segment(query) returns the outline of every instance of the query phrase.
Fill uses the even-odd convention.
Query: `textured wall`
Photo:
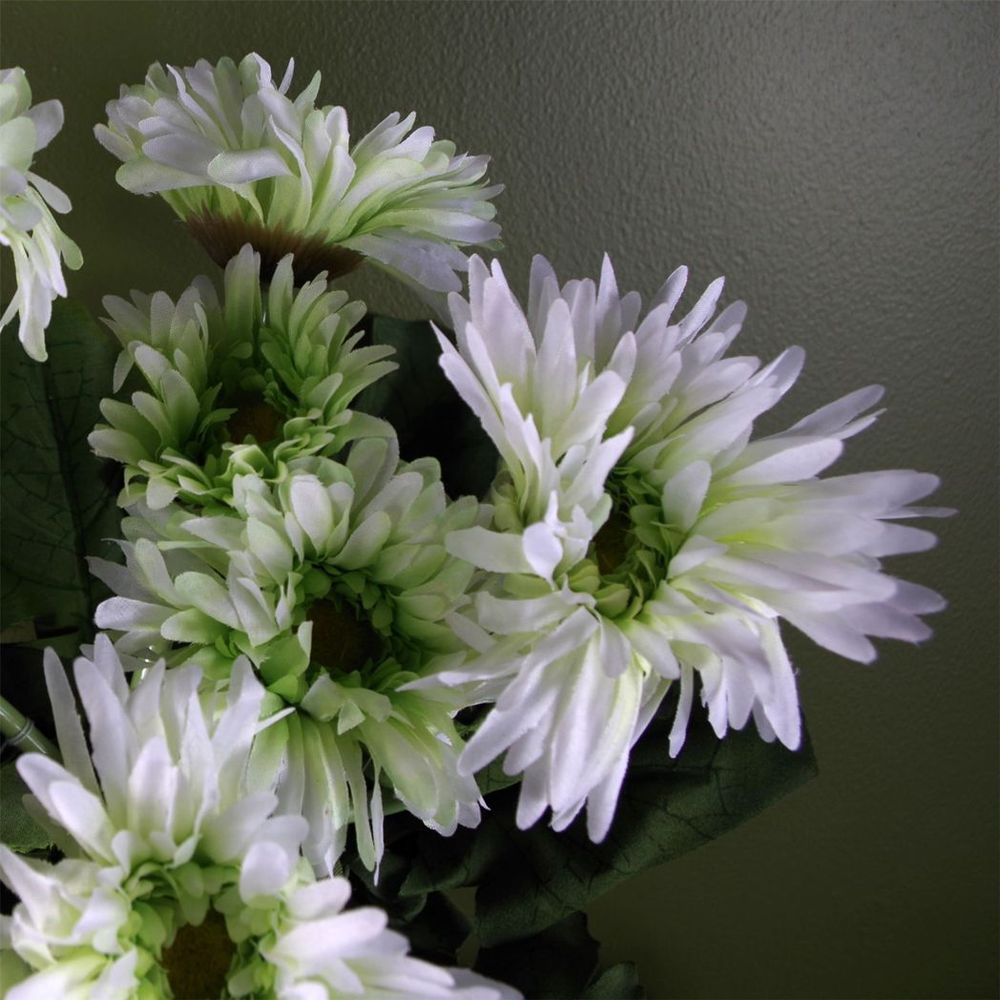
[[[803,642],[796,645],[804,707],[823,770],[819,779],[738,831],[613,893],[593,906],[593,923],[609,959],[636,957],[652,997],[984,997],[997,995],[997,549],[998,85],[996,63],[1000,6],[987,4],[841,4],[171,3],[6,3],[3,12],[3,63],[27,68],[38,98],[61,97],[69,123],[45,156],[43,172],[70,193],[76,207],[66,226],[88,258],[70,289],[96,307],[100,294],[134,287],[179,289],[206,264],[161,202],[130,197],[113,184],[114,161],[89,136],[107,100],[155,59],[179,63],[257,49],[276,65],[295,55],[301,84],[316,67],[324,72],[321,99],[346,105],[358,129],[370,127],[391,110],[412,110],[465,149],[493,153],[509,271],[522,288],[531,253],[544,252],[565,275],[595,273],[603,250],[611,251],[622,283],[650,295],[675,263],[688,262],[698,286],[725,272],[731,293],[752,305],[742,349],[769,356],[793,341],[809,352],[806,373],[783,407],[785,421],[870,380],[886,384],[889,410],[875,429],[852,442],[843,468],[902,466],[936,471],[945,481],[937,501],[960,507],[960,517],[941,524],[939,549],[901,562],[901,574],[941,590],[951,602],[925,649],[886,644],[872,669],[842,663]],[[377,309],[417,312],[414,300],[368,278],[357,284]]]

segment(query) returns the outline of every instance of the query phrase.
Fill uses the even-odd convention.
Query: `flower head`
[[[302,811],[311,824],[305,852],[316,865],[329,869],[341,851],[352,819],[361,856],[373,867],[381,853],[381,773],[405,806],[428,824],[447,832],[479,820],[476,781],[456,771],[461,742],[452,720],[460,702],[452,693],[399,690],[438,664],[457,665],[467,650],[447,621],[464,596],[473,572],[472,565],[447,553],[443,539],[449,530],[472,526],[481,515],[474,498],[448,503],[433,460],[399,465],[395,439],[370,438],[353,445],[345,463],[311,456],[290,461],[280,482],[272,485],[256,474],[234,478],[232,508],[206,517],[172,509],[157,513],[140,508],[124,521],[126,568],[94,560],[94,569],[118,595],[101,604],[97,616],[101,626],[121,632],[120,649],[135,656],[165,655],[170,663],[198,662],[214,677],[225,678],[235,657],[248,655],[277,704],[295,706],[296,711],[260,736],[257,754],[277,770],[282,805],[290,811]],[[374,770],[370,793],[362,770],[368,760]]]
[[[161,660],[131,690],[110,640],[99,635],[93,661],[81,657],[74,663],[76,682],[88,719],[89,750],[67,679],[56,657],[48,652],[45,668],[63,763],[33,753],[20,757],[17,768],[37,800],[36,812],[68,857],[54,866],[24,859],[0,847],[0,873],[22,899],[7,930],[13,949],[40,973],[15,988],[28,998],[58,987],[80,997],[104,987],[110,996],[163,995],[165,972],[156,960],[181,926],[203,924],[214,896],[235,883],[246,901],[280,890],[294,874],[307,824],[301,817],[273,815],[278,801],[272,790],[248,791],[246,769],[265,694],[244,659],[234,666],[231,684],[224,695],[198,689],[201,673],[196,667],[168,672]]]
[[[259,255],[246,245],[226,266],[222,302],[209,281],[200,277],[174,303],[163,291],[148,297],[134,291],[131,302],[112,297],[105,298],[109,326],[123,347],[115,369],[114,389],[118,390],[135,368],[146,387],[131,394],[131,403],[107,398],[100,407],[107,424],[99,424],[88,440],[96,453],[124,464],[126,485],[120,500],[126,504],[143,500],[156,510],[178,498],[196,505],[227,500],[233,476],[239,472],[260,471],[276,477],[284,460],[307,454],[336,453],[357,436],[392,434],[389,425],[349,408],[358,393],[396,366],[387,360],[391,347],[357,347],[362,332],[351,332],[364,314],[364,305],[329,287],[322,275],[295,289],[290,255],[281,260],[266,291],[261,289]]]
[[[243,858],[258,840],[274,834],[297,850],[305,825],[283,819],[268,820],[278,801],[267,789],[248,798],[245,785],[250,752],[265,696],[246,659],[236,662],[225,693],[200,688],[201,671],[196,667],[167,671],[162,660],[150,667],[139,683],[130,690],[116,652],[107,636],[98,636],[93,660],[78,657],[74,665],[76,682],[89,722],[89,751],[67,681],[56,656],[47,652],[45,668],[63,763],[35,753],[19,757],[18,768],[47,815],[65,853],[131,874],[146,865],[164,866],[179,875],[186,863],[204,866],[223,865]]]
[[[221,265],[249,241],[263,254],[266,275],[287,252],[294,252],[297,277],[306,279],[323,270],[340,275],[367,256],[390,271],[435,293],[459,289],[455,271],[466,269],[464,246],[487,244],[499,235],[490,200],[501,188],[486,186],[486,156],[457,155],[453,143],[437,139],[429,126],[412,130],[415,116],[391,115],[365,136],[351,144],[346,113],[342,107],[315,107],[320,80],[319,73],[296,98],[288,96],[294,66],[291,61],[280,83],[273,81],[269,64],[253,53],[236,65],[230,58],[182,69],[151,65],[144,84],[125,88],[107,107],[109,122],[95,129],[98,140],[122,162],[116,179],[133,193],[160,193]]]
[[[795,679],[777,624],[783,618],[829,649],[865,663],[876,655],[868,635],[920,640],[930,633],[917,616],[943,606],[937,594],[882,573],[880,557],[929,547],[934,536],[893,522],[901,518],[946,512],[909,506],[937,486],[936,477],[903,470],[819,479],[841,452],[843,440],[871,424],[878,386],[852,393],[777,434],[751,441],[754,419],[778,402],[799,374],[804,354],[794,347],[767,366],[752,357],[724,357],[746,311],[738,302],[713,318],[723,282],[715,281],[680,322],[671,319],[687,278],[683,268],[668,279],[643,319],[637,294],[620,295],[607,259],[599,283],[583,280],[560,285],[547,261],[535,258],[527,310],[514,298],[498,265],[471,264],[469,299],[450,297],[458,348],[440,336],[443,369],[496,443],[503,462],[493,489],[494,524],[451,533],[448,549],[490,572],[466,629],[482,655],[437,681],[478,685],[482,699],[497,702],[463,754],[461,768],[473,771],[506,750],[505,770],[524,774],[517,821],[527,827],[551,806],[555,828],[566,826],[587,802],[589,832],[597,840],[607,832],[631,747],[674,680],[681,683],[670,753],[681,750],[697,675],[712,724],[720,736],[754,718],[762,736],[796,748],[801,738]]]
[[[61,264],[75,270],[82,265],[82,256],[77,245],[62,232],[52,213],[65,213],[71,210],[71,202],[58,187],[31,171],[34,155],[48,145],[63,126],[63,109],[59,100],[50,100],[31,106],[31,90],[23,68],[0,70],[0,244],[10,247],[15,260],[16,290],[0,320],[2,328],[16,313],[20,315],[19,337],[28,355],[39,362],[47,359],[44,332],[50,321],[53,299],[67,294]]]

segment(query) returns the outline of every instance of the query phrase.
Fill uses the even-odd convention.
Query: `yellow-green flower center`
[[[608,518],[595,535],[587,560],[570,572],[570,585],[575,589],[594,594],[603,615],[613,618],[634,616],[655,592],[666,576],[675,541],[669,528],[661,522],[660,506],[637,479],[623,477],[609,482],[614,504]]]

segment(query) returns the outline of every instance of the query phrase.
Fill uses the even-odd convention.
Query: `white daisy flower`
[[[231,511],[200,517],[184,511],[139,509],[123,521],[125,568],[94,560],[93,569],[118,595],[100,604],[96,617],[101,627],[122,632],[118,647],[132,656],[166,656],[169,663],[198,662],[214,677],[224,678],[237,655],[248,655],[277,704],[295,706],[296,711],[260,736],[256,754],[279,774],[278,791],[284,811],[302,812],[311,823],[305,853],[322,870],[332,870],[353,820],[359,854],[373,868],[382,854],[381,774],[405,808],[444,834],[479,821],[479,792],[473,777],[458,775],[457,758],[463,744],[451,720],[461,703],[453,693],[399,690],[437,664],[456,665],[467,651],[445,620],[463,599],[474,568],[447,553],[443,539],[450,529],[470,527],[482,516],[474,497],[449,504],[433,459],[399,465],[396,439],[371,438],[354,444],[344,465],[323,457],[290,460],[280,483],[272,485],[256,474],[235,477]]]
[[[54,865],[19,856],[0,844],[0,877],[21,899],[10,917],[0,917],[0,954],[16,956],[22,964],[17,982],[4,981],[4,997],[16,1000],[44,1000],[56,996],[87,1000],[92,997],[123,998],[163,995],[149,988],[141,992],[139,967],[152,965],[152,955],[139,934],[130,933],[129,921],[135,922],[130,894],[122,887],[121,872],[90,861],[65,859]],[[154,908],[147,909],[152,922],[160,917]],[[154,975],[149,977],[156,986],[163,981]]]
[[[225,864],[245,856],[262,836],[272,844],[285,844],[294,856],[304,833],[304,824],[285,818],[268,819],[278,801],[267,789],[247,798],[245,785],[251,748],[266,694],[245,658],[236,661],[226,693],[200,691],[201,671],[195,667],[168,671],[161,659],[130,689],[115,649],[106,635],[98,635],[93,661],[81,656],[74,663],[75,680],[89,721],[89,751],[69,686],[57,657],[48,651],[45,668],[63,763],[35,753],[20,756],[17,767],[50,821],[58,824],[57,842],[67,855],[91,860],[130,873],[150,864],[166,866],[177,873],[196,856],[196,864]]]
[[[322,270],[341,275],[367,257],[401,277],[434,293],[460,289],[457,273],[468,266],[462,247],[493,244],[499,233],[490,199],[502,189],[486,183],[487,156],[457,155],[453,143],[435,139],[431,127],[413,128],[415,117],[393,114],[352,145],[345,110],[314,105],[320,82],[319,73],[297,98],[288,96],[293,70],[292,60],[279,84],[272,80],[270,65],[254,52],[237,64],[228,58],[181,69],[152,64],[143,85],[122,88],[120,98],[107,104],[109,122],[94,129],[99,141],[123,163],[116,174],[120,185],[137,194],[160,193],[222,266],[248,241],[263,255],[266,275],[287,252],[294,252],[297,277],[308,278]]]
[[[103,300],[110,317],[106,322],[123,347],[115,368],[114,387],[118,392],[134,369],[147,387],[130,395],[131,403],[109,397],[100,403],[104,419],[87,438],[95,452],[125,465],[125,487],[119,501],[124,505],[142,501],[157,510],[177,499],[196,506],[228,499],[234,474],[256,470],[276,478],[284,461],[303,454],[336,453],[357,437],[392,434],[389,424],[349,408],[358,393],[396,367],[386,346],[357,347],[363,331],[352,332],[364,314],[365,305],[328,286],[323,274],[296,289],[290,254],[280,261],[267,288],[261,290],[260,257],[248,244],[226,266],[222,302],[208,278],[199,278],[174,302],[162,291],[150,296],[132,292],[132,303],[112,296]]]
[[[307,824],[301,817],[272,815],[278,803],[272,790],[247,791],[247,766],[265,694],[245,659],[236,663],[226,695],[199,692],[200,671],[195,667],[168,672],[161,660],[131,689],[110,640],[98,635],[94,659],[78,658],[74,665],[76,684],[88,718],[89,749],[69,685],[58,659],[48,651],[45,668],[63,763],[35,753],[19,757],[17,768],[37,800],[35,816],[48,827],[67,858],[54,866],[22,858],[0,847],[0,874],[21,899],[5,932],[13,949],[38,972],[6,995],[17,997],[53,996],[53,991],[78,996],[164,995],[164,971],[156,960],[181,926],[203,924],[214,894],[235,882],[247,902],[285,887],[296,867]]]
[[[71,208],[70,199],[57,187],[30,170],[34,155],[48,145],[63,126],[63,109],[59,100],[49,100],[32,106],[31,90],[23,68],[0,69],[0,244],[10,247],[14,257],[16,282],[14,295],[0,318],[0,327],[6,325],[16,313],[20,315],[19,338],[29,356],[38,361],[45,361],[47,357],[44,334],[50,320],[53,299],[68,294],[61,265],[76,270],[83,264],[78,246],[62,232],[52,213],[68,213]]]
[[[443,370],[485,426],[503,460],[493,491],[494,524],[450,534],[448,549],[494,574],[476,598],[474,620],[452,620],[481,651],[480,658],[437,678],[445,683],[478,685],[479,697],[497,702],[463,754],[460,767],[471,773],[506,750],[506,772],[524,774],[517,823],[527,827],[551,807],[556,830],[568,825],[587,802],[589,835],[599,841],[608,830],[630,749],[673,681],[680,681],[679,705],[669,751],[676,756],[682,745],[696,677],[716,733],[743,726],[752,713],[762,736],[796,748],[801,740],[795,678],[778,630],[781,617],[827,648],[866,663],[876,656],[868,635],[923,640],[930,632],[917,616],[944,606],[937,594],[883,574],[880,557],[930,547],[933,534],[886,521],[945,512],[909,506],[937,487],[936,477],[903,470],[818,479],[840,453],[843,439],[867,427],[877,415],[863,416],[882,392],[873,386],[829,405],[780,434],[750,441],[754,419],[777,403],[798,376],[804,353],[794,347],[766,367],[753,357],[723,357],[741,325],[745,307],[737,302],[713,319],[723,281],[714,282],[682,321],[670,321],[687,279],[683,269],[671,275],[641,321],[638,294],[619,295],[609,260],[598,283],[587,280],[560,285],[546,260],[535,258],[527,311],[514,298],[498,265],[472,260],[469,299],[449,298],[458,348],[441,336]]]

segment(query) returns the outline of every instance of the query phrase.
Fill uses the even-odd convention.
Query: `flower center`
[[[368,661],[380,658],[383,644],[378,635],[367,621],[359,620],[349,608],[340,606],[332,600],[318,600],[309,608],[306,618],[313,623],[311,660],[326,669],[335,680],[337,674],[349,673],[362,668]]]
[[[187,924],[178,930],[171,945],[165,949],[161,961],[174,996],[178,1000],[202,1000],[223,995],[230,966],[237,949],[229,936],[223,916],[212,909],[200,925]]]
[[[189,231],[203,246],[213,260],[221,267],[225,267],[247,242],[261,255],[261,281],[270,281],[279,262],[289,253],[294,254],[293,267],[296,285],[301,285],[325,271],[331,280],[353,271],[365,259],[362,255],[343,247],[327,243],[318,236],[307,236],[290,231],[279,225],[267,225],[257,220],[246,220],[239,215],[223,216],[206,209],[187,217],[186,224]]]
[[[226,429],[233,443],[242,443],[247,436],[252,436],[258,445],[264,445],[278,438],[285,418],[266,401],[258,397],[247,395],[236,399],[230,404],[238,408],[227,421]]]
[[[612,574],[624,563],[630,547],[628,519],[616,503],[605,523],[598,531],[594,538],[594,546],[599,570],[602,575]]]
[[[641,482],[620,480],[610,483],[613,506],[607,520],[594,537],[590,553],[592,577],[587,581],[586,573],[578,578],[578,584],[596,595],[601,612],[611,617],[630,616],[638,612],[657,589],[666,575],[672,548],[671,538],[658,513],[660,507],[646,495]]]

